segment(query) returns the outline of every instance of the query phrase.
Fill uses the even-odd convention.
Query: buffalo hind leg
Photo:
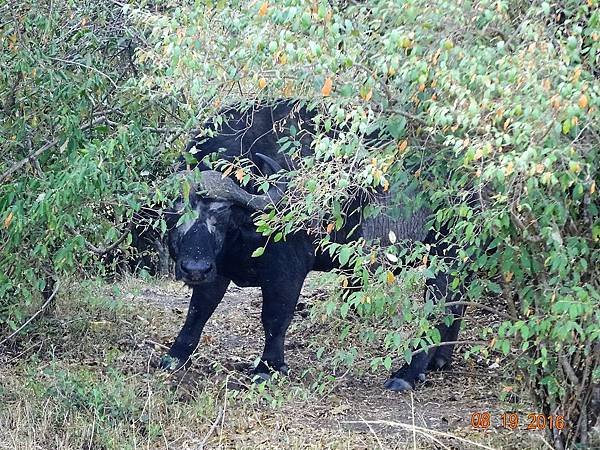
[[[430,360],[427,369],[430,370],[444,370],[449,369],[455,344],[449,344],[432,349],[435,353]],[[454,318],[453,322],[449,327],[444,325],[439,327],[442,339],[442,342],[451,342],[457,340],[460,329],[462,316],[464,311],[464,307],[453,307],[452,311]]]
[[[424,381],[427,370],[436,369],[443,369],[448,367],[451,360],[454,345],[450,344],[446,346],[435,347],[427,351],[421,352],[414,356],[410,364],[404,366],[393,374],[385,383],[384,387],[390,390],[397,391],[404,391],[412,389],[417,381]],[[441,342],[446,342],[455,341],[459,333],[461,320],[465,308],[461,306],[450,307],[454,317],[453,323],[449,326],[443,323],[436,326],[440,334]],[[449,295],[448,287],[452,280],[452,277],[445,273],[439,273],[435,278],[427,280],[425,295],[431,292],[434,296],[434,301],[438,303],[440,299],[445,298]],[[461,288],[456,292],[447,300],[448,302],[461,300],[465,290]]]
[[[222,299],[229,284],[230,280],[219,276],[214,282],[205,284],[195,289],[194,287],[187,315],[185,322],[174,343],[167,354],[161,360],[161,368],[171,370],[177,370],[186,364],[198,345],[204,326]]]
[[[274,280],[262,286],[263,301],[261,317],[265,335],[265,341],[264,350],[260,362],[253,372],[264,380],[269,378],[271,373],[276,372],[287,374],[288,369],[284,357],[284,344],[286,332],[292,320],[304,279],[304,278],[293,280],[288,279]]]

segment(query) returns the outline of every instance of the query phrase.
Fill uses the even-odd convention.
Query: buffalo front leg
[[[304,279],[304,277],[297,280],[282,279],[278,281],[273,281],[262,287],[263,301],[261,318],[265,334],[265,345],[261,360],[254,372],[262,379],[268,379],[271,373],[275,371],[287,374],[287,366],[284,359],[284,344],[286,331],[291,323]]]
[[[178,369],[187,363],[191,355],[197,347],[200,339],[201,334],[206,323],[222,299],[224,295],[230,280],[222,277],[218,277],[214,282],[203,284],[194,288],[187,315],[185,322],[174,343],[167,354],[161,359],[161,367],[165,369],[174,370]]]
[[[415,355],[409,364],[404,366],[393,374],[384,384],[387,389],[395,391],[404,391],[412,389],[417,381],[424,381],[427,370],[434,369],[443,369],[449,366],[454,346],[449,344],[432,348],[427,351],[423,351]],[[464,293],[464,289],[460,289],[453,294],[448,288],[453,278],[445,273],[440,273],[435,278],[427,280],[426,284],[427,288],[425,294],[430,293],[434,296],[434,302],[439,302],[442,298],[446,298],[447,302],[460,301]],[[440,334],[441,343],[454,341],[457,339],[464,310],[464,306],[455,306],[450,308],[453,318],[452,324],[448,325],[441,323],[436,326]]]

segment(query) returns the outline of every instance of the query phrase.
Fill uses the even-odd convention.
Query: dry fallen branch
[[[215,419],[206,435],[204,437],[198,448],[201,449],[205,448],[206,444],[208,440],[212,435],[221,421],[223,417],[224,412],[224,408],[221,408],[218,413],[216,418]]]
[[[493,448],[461,437],[427,428],[417,426],[400,422],[384,420],[374,420],[372,421],[344,421],[340,423],[353,424],[366,424],[383,425],[402,428],[414,433],[418,433],[428,438],[432,438],[431,435],[439,436],[459,441],[460,442],[472,445],[476,447],[488,450],[494,450]]]

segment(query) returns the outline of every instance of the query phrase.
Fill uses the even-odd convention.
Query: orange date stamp
[[[485,430],[497,423],[501,427],[511,430],[519,429],[521,423],[526,423],[525,430],[541,430],[550,429],[563,430],[566,426],[564,416],[558,415],[547,415],[535,413],[530,413],[526,415],[526,420],[522,422],[519,413],[502,413],[496,420],[490,412],[475,412],[471,414],[471,426],[476,429]]]

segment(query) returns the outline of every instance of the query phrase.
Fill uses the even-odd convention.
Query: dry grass
[[[61,296],[51,314],[38,323],[36,329],[5,348],[0,356],[0,448],[20,449],[255,448],[478,448],[535,448],[541,442],[535,435],[492,428],[483,434],[470,427],[470,413],[483,410],[504,411],[509,407],[498,400],[501,379],[494,373],[460,362],[455,373],[434,375],[429,383],[410,396],[383,391],[384,370],[372,375],[368,368],[374,349],[361,348],[353,366],[334,369],[331,356],[316,358],[315,349],[322,345],[335,345],[335,330],[298,316],[289,334],[287,357],[293,373],[266,386],[254,386],[249,375],[252,362],[262,349],[258,291],[233,288],[208,325],[194,364],[187,372],[169,375],[156,371],[152,364],[178,332],[184,318],[188,291],[177,283],[130,279],[116,285],[82,283],[67,297]]]

